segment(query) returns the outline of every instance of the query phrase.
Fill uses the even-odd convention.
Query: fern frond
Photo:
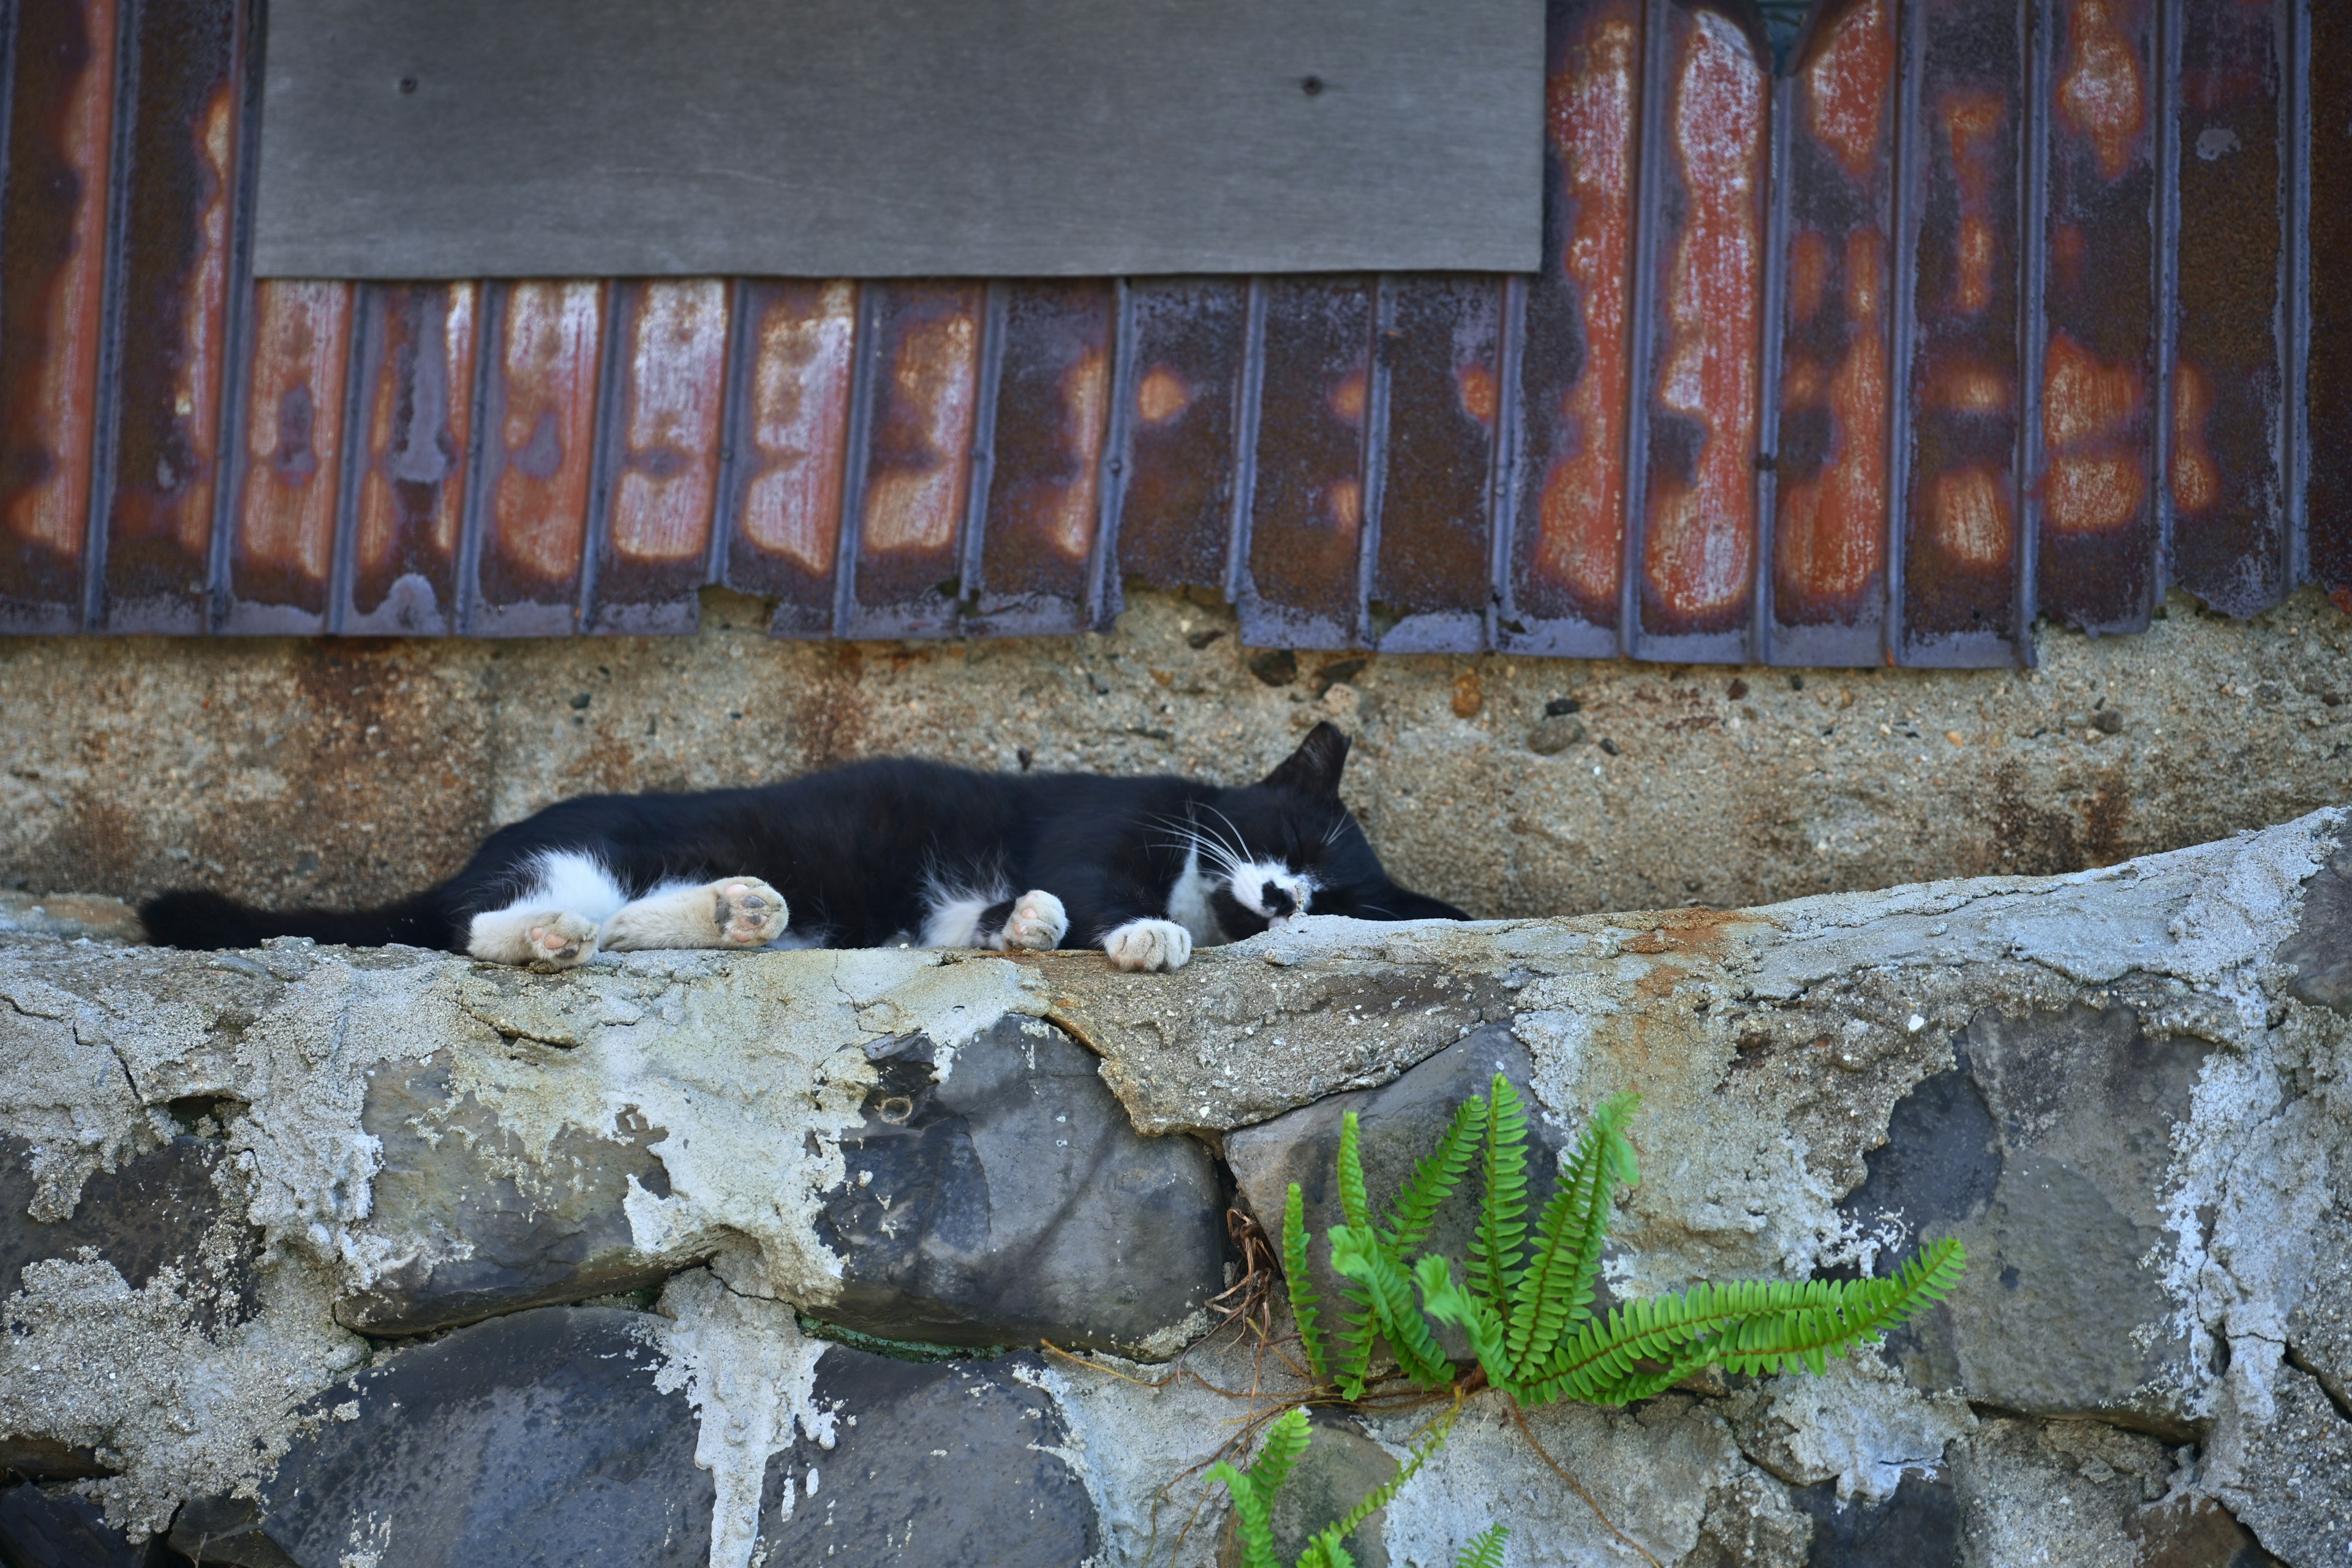
[[[1614,1186],[1637,1176],[1637,1167],[1622,1128],[1638,1108],[1639,1095],[1624,1092],[1603,1102],[1593,1110],[1555,1191],[1539,1219],[1528,1264],[1517,1285],[1510,1312],[1509,1359],[1514,1376],[1523,1377],[1549,1356],[1562,1333],[1586,1320],[1611,1219]]]
[[[1378,1234],[1366,1227],[1341,1226],[1329,1231],[1333,1269],[1362,1285],[1369,1295],[1380,1328],[1407,1377],[1424,1387],[1441,1387],[1451,1381],[1451,1366],[1430,1332],[1425,1317],[1414,1305],[1411,1283],[1402,1268],[1384,1251]]]
[[[1466,1172],[1486,1124],[1488,1107],[1485,1100],[1474,1095],[1458,1105],[1434,1152],[1421,1163],[1399,1195],[1390,1224],[1384,1228],[1382,1239],[1391,1258],[1402,1262],[1423,1241],[1438,1207],[1452,1194]]]
[[[1519,1276],[1526,1229],[1524,1222],[1527,1190],[1525,1143],[1528,1131],[1518,1097],[1506,1076],[1498,1072],[1493,1080],[1484,1142],[1484,1185],[1480,1217],[1471,1243],[1470,1287],[1486,1297],[1508,1324],[1513,1290]]]
[[[1451,1262],[1442,1257],[1425,1256],[1415,1265],[1414,1275],[1429,1315],[1464,1328],[1474,1352],[1493,1384],[1509,1393],[1514,1390],[1513,1370],[1507,1354],[1507,1331],[1490,1303],[1454,1281]]]
[[[1509,1532],[1507,1526],[1497,1522],[1473,1539],[1455,1558],[1453,1568],[1503,1568],[1505,1545]]]
[[[1286,1288],[1303,1350],[1315,1382],[1322,1384],[1329,1380],[1327,1357],[1318,1323],[1320,1297],[1313,1289],[1309,1274],[1308,1241],[1303,1215],[1303,1200],[1300,1185],[1290,1184],[1286,1198],[1281,1241]]]
[[[1328,1526],[1309,1542],[1297,1562],[1296,1568],[1357,1568],[1356,1561]]]
[[[1338,1382],[1344,1395],[1351,1401],[1360,1396],[1369,1370],[1377,1316],[1370,1297],[1359,1288],[1342,1288],[1342,1303],[1356,1310],[1341,1312],[1338,1337]],[[1344,1113],[1337,1161],[1337,1183],[1346,1226],[1370,1231],[1370,1202],[1360,1163],[1359,1118],[1354,1110]]]
[[[1338,1187],[1346,1225],[1360,1229],[1370,1227],[1370,1206],[1360,1160],[1359,1119],[1355,1110],[1348,1110],[1343,1116],[1337,1163]]]
[[[1706,1285],[1652,1300],[1631,1301],[1570,1334],[1539,1373],[1523,1380],[1526,1403],[1546,1403],[1563,1396],[1612,1405],[1646,1397],[1708,1363],[1751,1374],[1774,1373],[1794,1364],[1820,1373],[1829,1356],[1896,1324],[1954,1287],[1965,1266],[1965,1248],[1957,1238],[1947,1238],[1913,1256],[1893,1277],[1846,1281],[1746,1281]]]
[[[1236,1535],[1243,1548],[1245,1568],[1279,1568],[1271,1525],[1271,1511],[1276,1495],[1311,1441],[1307,1415],[1304,1407],[1293,1407],[1268,1426],[1258,1460],[1244,1471],[1223,1460],[1209,1468],[1208,1478],[1224,1485],[1232,1500],[1236,1521]]]

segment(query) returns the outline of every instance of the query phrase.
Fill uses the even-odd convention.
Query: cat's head
[[[1253,935],[1299,913],[1335,914],[1370,920],[1469,919],[1452,905],[1401,888],[1386,874],[1357,822],[1339,798],[1339,783],[1350,741],[1329,722],[1319,722],[1294,752],[1257,784],[1220,791],[1196,807],[1190,833],[1219,923],[1234,940]]]

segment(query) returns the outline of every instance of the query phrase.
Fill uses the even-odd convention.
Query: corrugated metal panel
[[[1891,411],[1891,280],[1897,40],[1895,0],[1853,0],[1818,13],[1782,101],[1785,110],[1775,134],[1782,154],[1777,408],[1773,466],[1764,474],[1772,498],[1767,640],[1775,663],[1861,665],[1875,662],[1885,651]]]
[[[1649,82],[1642,177],[1643,217],[1633,287],[1633,361],[1638,372],[1628,425],[1628,561],[1622,616],[1628,651],[1650,658],[1737,661],[1748,654],[1758,547],[1756,480],[1761,367],[1770,53],[1753,6],[1653,0],[1649,23]]]
[[[205,630],[226,360],[225,342],[238,181],[240,57],[247,17],[237,0],[185,0],[180,5],[138,6],[128,40],[136,88],[121,127],[121,215],[112,237],[119,280],[111,291],[112,441],[96,473],[112,493],[101,497],[92,625],[108,631],[193,633]]]
[[[2003,664],[2027,657],[2037,615],[2110,633],[2138,629],[2168,585],[2246,616],[2314,577],[2352,606],[2351,153],[2342,133],[2352,22],[2311,0],[1825,0],[1777,79],[1750,0],[1549,0],[1543,268],[1524,278],[1420,275],[958,282],[684,279],[431,284],[251,280],[246,260],[256,110],[250,0],[59,0],[6,12],[0,199],[0,630],[518,636],[688,631],[706,582],[770,598],[778,636],[870,637],[1066,633],[1115,616],[1124,584],[1223,592],[1253,644],[1817,664]]]
[[[2183,5],[2179,48],[2179,98],[2174,130],[2179,174],[2177,351],[2172,388],[2171,555],[2177,582],[2219,610],[2249,616],[2276,603],[2286,591],[2290,560],[2285,282],[2290,258],[2284,233],[2283,166],[2292,103],[2284,68],[2293,0],[2232,0]]]
[[[335,629],[352,635],[446,635],[456,630],[463,522],[467,494],[466,460],[473,428],[475,371],[479,350],[480,286],[463,284],[364,285],[361,297],[358,430],[361,472]]]

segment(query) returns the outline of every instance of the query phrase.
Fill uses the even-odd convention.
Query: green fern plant
[[[1618,1189],[1639,1184],[1638,1161],[1625,1130],[1640,1103],[1631,1092],[1604,1100],[1591,1115],[1530,1234],[1528,1224],[1527,1119],[1516,1089],[1497,1073],[1487,1095],[1461,1102],[1432,1154],[1419,1163],[1385,1220],[1375,1224],[1361,1163],[1357,1114],[1344,1116],[1336,1172],[1344,1223],[1327,1233],[1331,1266],[1344,1279],[1334,1329],[1326,1334],[1323,1300],[1308,1280],[1309,1245],[1300,1187],[1287,1188],[1280,1244],[1286,1282],[1302,1350],[1316,1384],[1351,1403],[1363,1397],[1376,1342],[1385,1342],[1403,1377],[1426,1390],[1454,1390],[1454,1406],[1426,1431],[1398,1475],[1312,1539],[1295,1568],[1350,1568],[1341,1540],[1389,1500],[1442,1443],[1479,1378],[1522,1407],[1567,1398],[1612,1406],[1650,1397],[1711,1364],[1750,1374],[1825,1371],[1827,1359],[1891,1328],[1953,1289],[1966,1264],[1963,1244],[1948,1237],[1912,1256],[1892,1277],[1860,1280],[1706,1284],[1594,1314],[1591,1302]],[[1294,1408],[1271,1424],[1258,1462],[1245,1471],[1222,1462],[1209,1472],[1230,1490],[1247,1568],[1278,1568],[1270,1521],[1274,1499],[1309,1440],[1305,1409]],[[1416,1254],[1439,1210],[1469,1173],[1475,1157],[1479,1166],[1479,1210],[1463,1279],[1446,1257]],[[1500,1568],[1507,1530],[1497,1524],[1466,1546],[1455,1568]],[[1442,1352],[1431,1320],[1462,1328],[1478,1369],[1466,1376]]]
[[[1618,1188],[1639,1184],[1638,1162],[1625,1130],[1640,1101],[1630,1092],[1606,1100],[1592,1112],[1529,1237],[1525,1116],[1517,1089],[1498,1073],[1486,1098],[1472,1097],[1458,1110],[1435,1152],[1404,1185],[1387,1225],[1371,1223],[1355,1113],[1344,1117],[1338,1162],[1344,1219],[1328,1234],[1332,1268],[1353,1285],[1331,1349],[1311,1314],[1320,1300],[1307,1283],[1302,1197],[1294,1184],[1286,1203],[1283,1249],[1288,1289],[1312,1375],[1351,1401],[1361,1396],[1375,1335],[1386,1342],[1404,1377],[1425,1389],[1450,1387],[1458,1376],[1432,1332],[1431,1320],[1461,1327],[1486,1383],[1525,1406],[1567,1398],[1616,1405],[1648,1397],[1712,1364],[1748,1373],[1825,1370],[1827,1359],[1895,1326],[1954,1287],[1966,1263],[1962,1243],[1950,1237],[1929,1246],[1886,1279],[1707,1284],[1594,1314],[1591,1304]],[[1471,1148],[1481,1152],[1480,1210],[1464,1279],[1444,1256],[1411,1257],[1440,1206],[1467,1173]]]

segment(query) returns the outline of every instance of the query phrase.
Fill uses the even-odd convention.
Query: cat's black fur
[[[154,943],[194,950],[246,947],[281,934],[361,946],[395,942],[465,952],[470,920],[515,898],[534,856],[548,850],[584,851],[598,857],[634,899],[663,882],[757,876],[784,895],[792,935],[827,946],[861,947],[905,941],[924,926],[926,896],[940,884],[1047,890],[1061,899],[1070,921],[1063,946],[1099,946],[1106,932],[1136,919],[1165,919],[1192,832],[1254,859],[1276,860],[1315,879],[1310,912],[1383,921],[1470,918],[1450,904],[1402,889],[1388,877],[1338,792],[1349,739],[1319,723],[1293,755],[1258,784],[1224,788],[1171,776],[1118,778],[1082,774],[996,774],[919,761],[880,760],[848,764],[764,787],[672,795],[597,795],[567,800],[493,834],[456,878],[397,904],[369,910],[258,910],[205,890],[170,891],[142,904],[140,914]],[[1211,899],[1226,938],[1239,940],[1268,925],[1219,885]]]

